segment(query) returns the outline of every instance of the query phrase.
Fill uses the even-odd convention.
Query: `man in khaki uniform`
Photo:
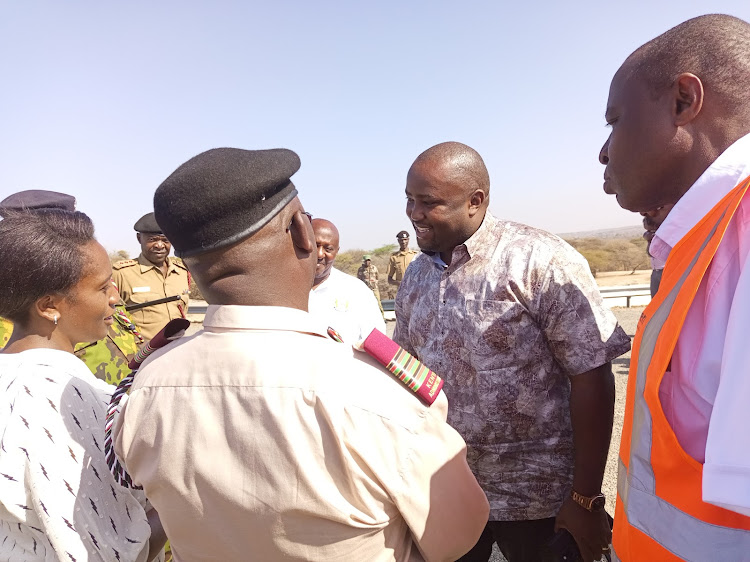
[[[363,263],[358,270],[357,277],[367,285],[372,291],[377,301],[381,313],[384,317],[384,311],[382,306],[378,283],[379,283],[379,272],[376,266],[371,263],[371,257],[368,255],[363,255]]]
[[[411,261],[416,257],[418,252],[414,250],[409,249],[409,235],[407,231],[402,230],[397,235],[397,241],[399,245],[399,250],[391,254],[387,271],[388,279],[388,283],[391,285],[399,286],[404,276],[406,270]]]
[[[135,305],[175,296],[180,297],[170,302],[150,305],[130,312],[133,321],[140,329],[145,338],[151,339],[169,320],[186,316],[189,302],[189,274],[185,265],[179,258],[168,258],[171,248],[171,244],[161,231],[152,213],[147,213],[133,225],[143,252],[136,259],[119,261],[113,265],[113,277],[121,297],[127,306]]]

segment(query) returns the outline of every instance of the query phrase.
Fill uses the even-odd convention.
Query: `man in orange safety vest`
[[[598,157],[605,166],[604,188],[624,209],[647,214],[669,203],[675,206],[655,233],[650,246],[651,255],[667,260],[659,291],[641,316],[634,340],[619,461],[618,489],[613,536],[613,556],[622,561],[725,560],[750,560],[750,334],[750,136],[750,23],[730,16],[708,15],[688,20],[640,47],[626,59],[612,80],[605,116],[612,130]]]

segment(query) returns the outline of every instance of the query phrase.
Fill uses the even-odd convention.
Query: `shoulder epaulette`
[[[187,266],[184,263],[181,258],[175,257],[170,257],[170,263],[172,263],[178,267],[179,267],[185,270],[188,270]]]
[[[389,371],[405,386],[414,392],[428,407],[435,401],[443,385],[443,380],[436,374],[383,333],[374,328],[369,336],[358,346],[384,366]]]
[[[117,262],[112,265],[112,268],[118,270],[120,269],[138,264],[138,261],[134,259],[130,259],[126,260],[121,260]]]

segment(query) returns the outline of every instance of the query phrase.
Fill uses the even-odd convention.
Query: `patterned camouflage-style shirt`
[[[465,243],[455,248],[448,267],[424,253],[411,263],[397,293],[395,341],[443,377],[449,404],[448,420],[467,442],[469,463],[490,502],[490,520],[529,520],[554,516],[571,488],[573,468],[573,446],[569,407],[570,382],[567,376],[585,373],[628,351],[631,342],[609,309],[605,307],[585,259],[564,241],[551,234],[518,223],[499,221],[488,213],[482,225]]]

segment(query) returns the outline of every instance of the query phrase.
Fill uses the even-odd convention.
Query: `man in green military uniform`
[[[381,313],[384,317],[384,312],[381,301],[378,284],[379,278],[379,273],[377,267],[371,263],[371,255],[363,255],[363,264],[358,268],[357,277],[367,285],[373,292],[375,296]]]
[[[113,278],[123,301],[129,309],[133,306],[146,305],[130,312],[145,338],[150,339],[157,333],[172,319],[186,317],[189,301],[189,274],[186,267],[179,258],[169,257],[171,246],[169,241],[163,234],[152,213],[148,213],[139,219],[134,226],[142,252],[136,259],[119,261],[113,265]],[[158,300],[173,298],[168,302],[146,304]]]
[[[389,284],[398,287],[403,279],[406,269],[413,259],[417,256],[418,252],[409,249],[409,232],[402,230],[397,235],[397,241],[399,245],[399,250],[391,254],[387,272]]]
[[[128,363],[138,350],[140,345],[145,341],[136,327],[121,307],[117,307],[113,317],[115,321],[109,328],[107,337],[96,342],[80,344],[76,347],[75,354],[83,361],[96,377],[110,384],[117,385],[119,381],[130,373]],[[26,190],[12,195],[0,202],[0,216],[4,216],[9,212],[33,212],[44,209],[57,209],[75,211],[75,198],[66,194],[45,190]],[[4,348],[12,333],[13,325],[9,320],[0,318],[0,349]]]

